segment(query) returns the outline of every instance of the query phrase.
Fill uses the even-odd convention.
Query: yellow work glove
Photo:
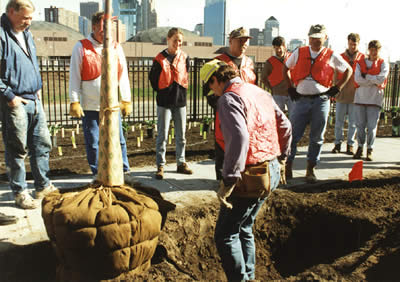
[[[280,166],[280,182],[278,183],[285,185],[287,184],[286,175],[286,160],[284,159],[280,159],[278,158]]]
[[[130,102],[125,101],[121,101],[120,104],[120,109],[123,117],[129,116],[132,112],[132,103]]]
[[[232,204],[230,203],[226,200],[231,194],[236,184],[234,184],[230,186],[225,186],[225,185],[222,179],[220,182],[219,189],[217,193],[217,197],[221,204],[230,209],[232,209]]]
[[[69,115],[73,117],[80,118],[85,115],[82,108],[79,102],[72,102],[70,105],[70,110]]]

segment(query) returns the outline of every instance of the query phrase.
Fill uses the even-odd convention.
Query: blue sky
[[[356,32],[360,34],[361,38],[360,50],[364,52],[369,41],[375,39],[380,40],[383,46],[382,54],[386,59],[390,56],[390,61],[400,60],[400,38],[397,34],[398,20],[398,13],[400,6],[400,1],[393,0],[275,0],[228,0],[229,25],[231,30],[240,26],[248,28],[263,28],[265,20],[274,15],[280,23],[280,35],[287,39],[298,38],[306,39],[309,27],[313,24],[323,24],[327,27],[330,43],[335,51],[343,52],[347,45],[347,35],[351,32]],[[154,0],[159,20],[159,26],[177,26],[192,30],[197,23],[203,22],[205,0]],[[39,13],[43,14],[43,9],[51,5],[79,12],[79,0],[34,0]],[[37,12],[35,17],[41,17]]]

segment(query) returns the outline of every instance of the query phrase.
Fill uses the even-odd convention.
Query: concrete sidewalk
[[[154,179],[155,166],[134,168],[127,182],[132,183],[138,183],[158,189],[168,201],[172,199],[177,205],[184,204],[185,199],[190,199],[191,194],[206,198],[213,199],[218,183],[215,179],[214,160],[208,160],[189,164],[194,171],[194,175],[184,175],[176,173],[176,165],[172,164],[165,167],[165,176],[163,181]],[[6,183],[0,183],[0,212],[10,215],[16,215],[20,220],[15,224],[0,227],[0,252],[17,245],[23,245],[30,244],[48,239],[41,215],[41,209],[31,210],[23,210],[15,207],[11,190]],[[332,154],[333,143],[323,144],[321,160],[317,167],[316,174],[319,180],[340,179],[346,179],[353,165],[357,160],[343,153],[337,154]],[[373,162],[364,162],[364,171],[373,170],[400,169],[400,138],[386,137],[388,138],[376,138]],[[304,184],[307,148],[301,147],[294,162],[294,179],[289,182],[287,186],[282,188],[290,189],[291,187]],[[60,189],[79,187],[91,182],[92,178],[89,174],[79,176],[63,176],[51,180]],[[29,181],[29,188],[33,191],[32,181]]]

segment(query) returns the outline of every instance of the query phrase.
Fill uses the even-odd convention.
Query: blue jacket
[[[4,97],[10,102],[15,96],[19,96],[23,98],[33,100],[37,99],[37,91],[42,88],[42,82],[39,70],[36,54],[36,50],[31,33],[27,29],[23,32],[26,40],[29,57],[24,51],[11,31],[12,25],[5,13],[1,16],[0,31],[0,57],[1,61],[0,72],[0,97]]]

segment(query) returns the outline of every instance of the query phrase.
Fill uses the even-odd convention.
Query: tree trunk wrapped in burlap
[[[145,271],[149,268],[151,259],[156,249],[160,232],[162,218],[157,203],[147,196],[139,194],[133,189],[127,186],[107,188],[101,187],[95,188],[88,188],[80,192],[52,193],[43,200],[42,207],[42,214],[48,235],[60,262],[57,272],[57,279],[63,281],[83,281],[89,279],[109,279],[127,272],[133,274]]]

